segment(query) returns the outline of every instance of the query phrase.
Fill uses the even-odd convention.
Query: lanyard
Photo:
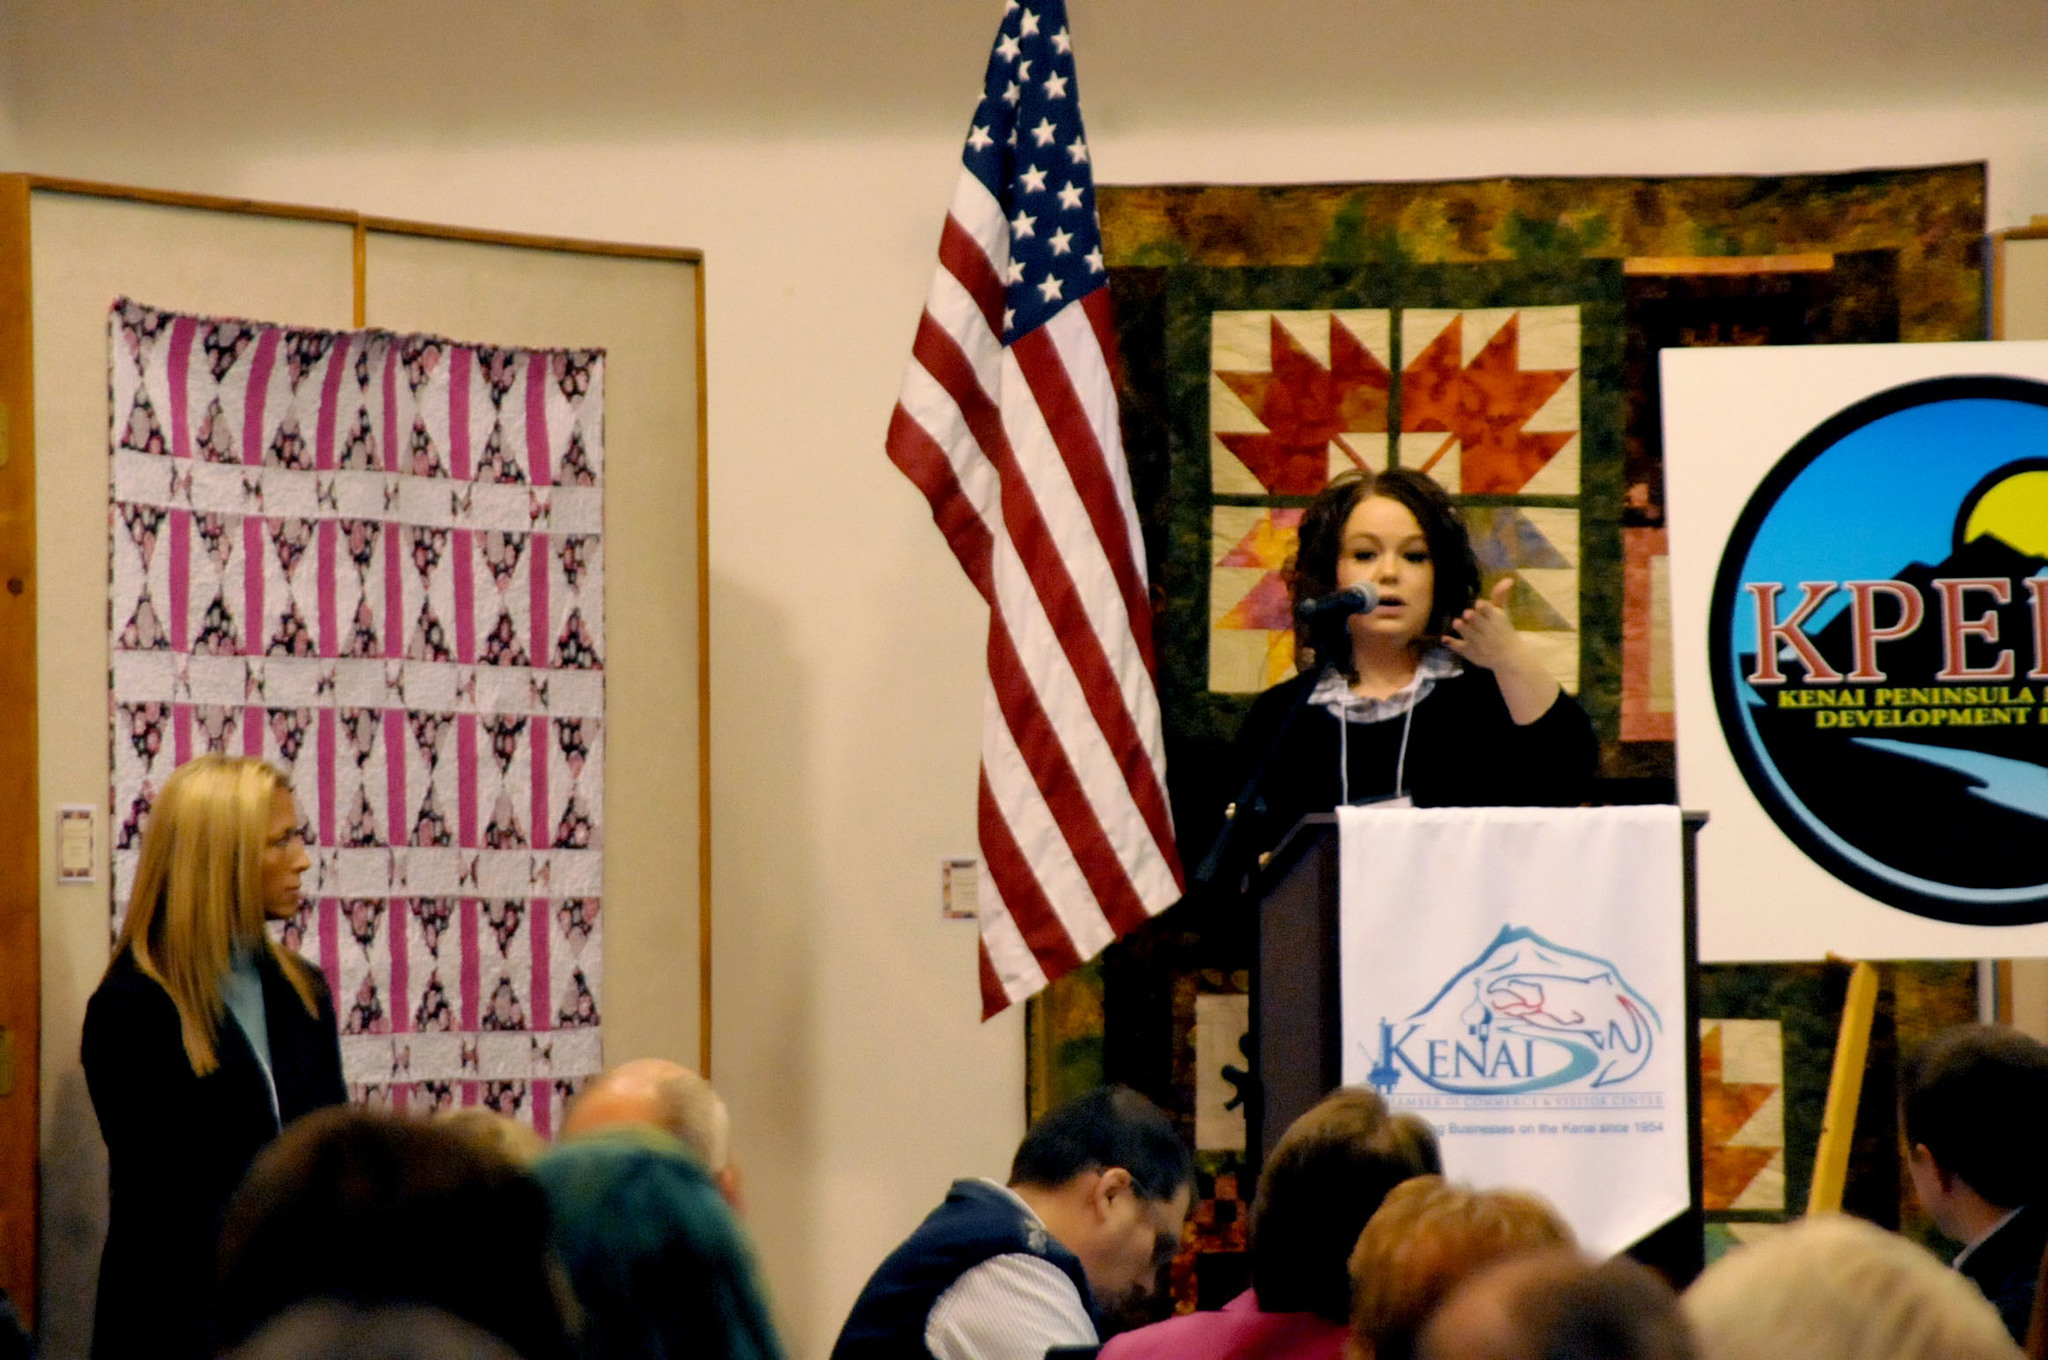
[[[1419,701],[1410,704],[1405,713],[1401,739],[1398,750],[1395,787],[1391,797],[1398,798],[1405,794],[1405,758],[1408,747],[1414,713]],[[1350,805],[1348,782],[1348,731],[1351,724],[1349,717],[1341,713],[1337,716],[1340,724],[1340,805]]]

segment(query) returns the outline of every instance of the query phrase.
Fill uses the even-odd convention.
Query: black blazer
[[[238,1024],[224,1015],[216,1042],[219,1067],[205,1077],[195,1077],[184,1049],[178,1014],[169,994],[123,953],[87,1003],[81,1054],[90,1094],[110,1156],[110,1220],[99,1280],[92,1351],[94,1360],[147,1356],[178,1360],[208,1356],[206,1329],[214,1271],[214,1248],[223,1209],[259,1150],[296,1116],[346,1100],[333,1002],[323,975],[313,968],[319,1014],[309,1016],[298,994],[266,951],[258,959],[278,1106],[274,1114],[259,1061]]]
[[[2048,1242],[2048,1206],[2028,1205],[1985,1240],[1962,1261],[1958,1271],[1973,1281],[1998,1310],[2015,1343],[2024,1345],[2037,1286],[2038,1274]]]

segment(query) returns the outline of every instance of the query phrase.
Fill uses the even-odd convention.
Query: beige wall
[[[406,217],[701,247],[707,255],[711,475],[716,1079],[729,1094],[767,1269],[798,1356],[821,1356],[863,1276],[958,1172],[1001,1173],[1021,1126],[1022,1042],[1015,1017],[977,1024],[971,927],[937,919],[937,859],[971,851],[981,612],[914,493],[879,451],[996,14],[996,0],[721,0],[600,6],[360,3],[353,31],[316,46],[293,27],[322,6],[230,0],[209,7],[1,2],[0,162],[11,168],[352,207]],[[2048,9],[2032,0],[1933,6],[1899,0],[1671,0],[1670,4],[1121,0],[1079,6],[1074,24],[1097,172],[1103,181],[1362,179],[1490,174],[1812,170],[1988,158],[1994,224],[2048,210]]]

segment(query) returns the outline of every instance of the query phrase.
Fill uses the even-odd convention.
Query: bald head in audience
[[[1417,1360],[1695,1360],[1696,1351],[1676,1294],[1659,1274],[1622,1257],[1596,1265],[1567,1249],[1509,1259],[1480,1271],[1455,1290],[1425,1326],[1416,1349]]]
[[[638,1125],[654,1127],[678,1139],[698,1158],[735,1211],[743,1208],[739,1171],[729,1152],[729,1112],[707,1079],[687,1067],[662,1059],[646,1058],[626,1062],[595,1077],[569,1106],[561,1133],[568,1139],[614,1125]]]

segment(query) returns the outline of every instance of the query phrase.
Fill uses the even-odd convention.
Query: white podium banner
[[[1681,822],[1674,806],[1599,809],[1340,809],[1340,983],[1344,1082],[1377,1088],[1393,1107],[1423,1115],[1437,1131],[1448,1177],[1479,1186],[1534,1189],[1556,1204],[1589,1251],[1611,1255],[1643,1237],[1689,1206]]]

